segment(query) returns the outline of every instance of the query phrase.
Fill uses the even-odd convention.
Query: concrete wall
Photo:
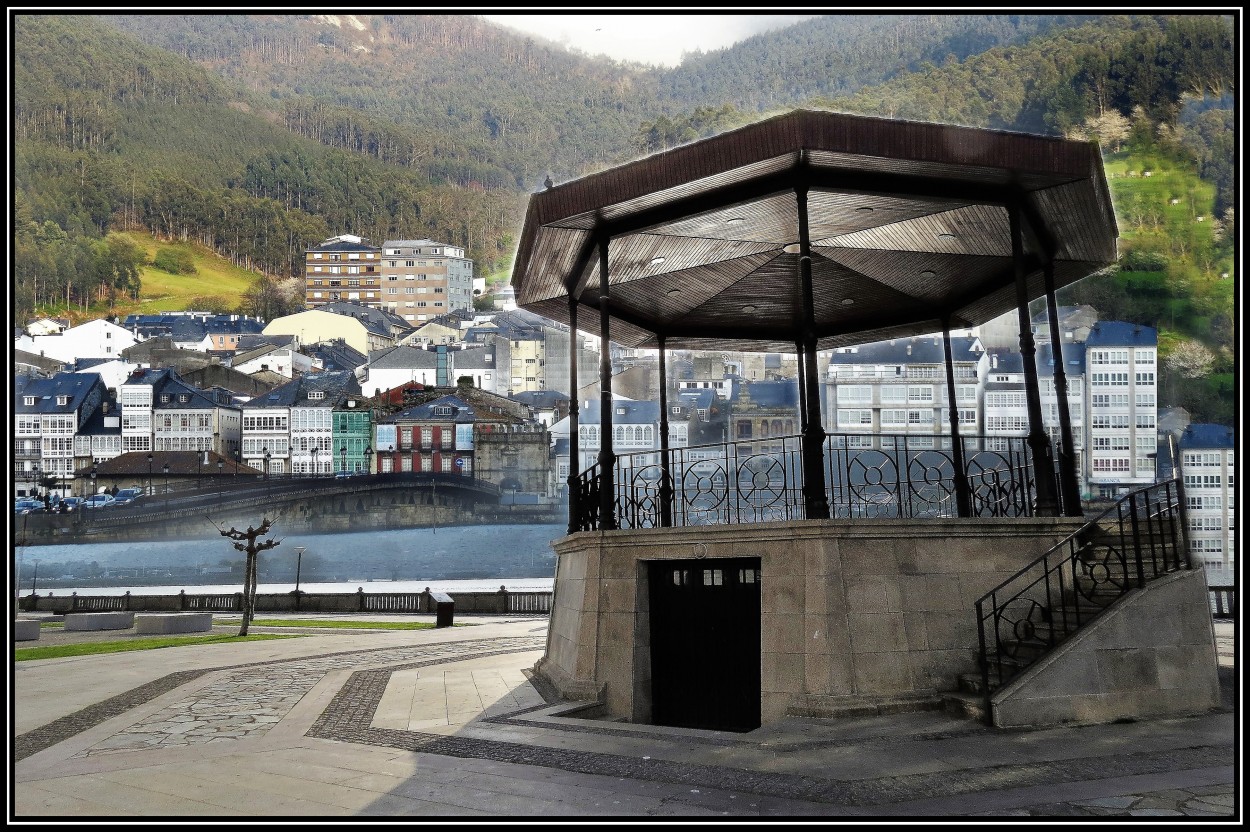
[[[1131,717],[1170,716],[1199,713],[1219,705],[1217,662],[1207,588],[1201,568],[1163,577],[1128,595],[995,695],[991,701],[995,725],[1003,727],[1027,727],[1065,723],[1096,724]]]
[[[650,717],[650,664],[646,561],[662,559],[759,557],[761,561],[762,622],[762,716],[765,723],[789,713],[811,713],[834,702],[879,700],[956,689],[959,674],[976,671],[978,636],[974,606],[976,599],[1082,525],[1079,519],[1045,518],[996,520],[964,519],[911,521],[881,520],[773,522],[764,524],[579,533],[554,542],[558,562],[547,652],[535,668],[567,696],[602,694],[609,713],[642,722]]]

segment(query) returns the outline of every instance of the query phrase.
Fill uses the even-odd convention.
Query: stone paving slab
[[[475,628],[341,635],[252,643],[225,650],[186,648],[118,655],[114,673],[134,673],[135,685],[105,676],[101,700],[72,712],[62,706],[82,699],[55,691],[53,672],[63,685],[113,666],[97,659],[31,663],[17,692],[44,691],[56,701],[39,704],[52,719],[15,736],[15,807],[18,816],[339,817],[355,816],[634,817],[896,817],[905,815],[987,817],[1231,817],[1235,807],[1232,770],[1234,730],[1231,711],[1178,720],[1027,732],[1002,732],[933,712],[840,720],[790,719],[745,735],[640,726],[555,716],[525,675],[545,643],[545,622],[527,619]]]

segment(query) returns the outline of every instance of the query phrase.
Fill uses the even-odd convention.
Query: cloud
[[[705,52],[727,47],[753,35],[790,25],[815,15],[733,15],[711,14],[683,15],[504,15],[482,15],[486,19],[594,55],[604,55],[619,60],[672,67],[680,64],[683,53]]]

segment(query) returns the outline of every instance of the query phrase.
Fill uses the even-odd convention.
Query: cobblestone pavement
[[[223,671],[224,677],[121,732],[79,753],[81,757],[147,748],[183,746],[240,739],[262,735],[281,720],[329,671],[350,669],[364,665],[415,663],[423,665],[440,664],[477,656],[542,648],[545,639],[532,637],[454,643],[434,646],[390,649],[367,653],[331,656]]]

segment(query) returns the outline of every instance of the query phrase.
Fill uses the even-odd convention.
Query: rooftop
[[[791,351],[804,314],[799,270],[801,226],[810,228],[811,277],[818,349],[943,330],[944,318],[954,329],[979,324],[1017,307],[1008,208],[1017,205],[1025,229],[1022,259],[1029,298],[1044,294],[1042,262],[1053,261],[1056,289],[1066,286],[1115,262],[1117,229],[1099,152],[1095,143],[983,129],[798,110],[532,194],[512,278],[519,306],[567,324],[570,294],[577,298],[586,319],[598,318],[600,241],[607,241],[612,340],[623,345],[655,347],[661,334],[670,348]],[[806,192],[806,221],[801,221],[797,192]]]

